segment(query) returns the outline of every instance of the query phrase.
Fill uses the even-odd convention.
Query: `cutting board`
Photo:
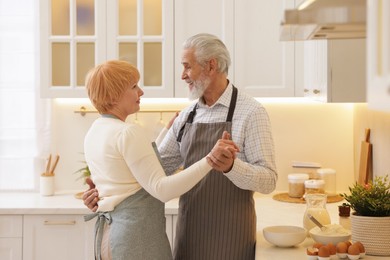
[[[369,128],[365,130],[365,140],[361,142],[360,158],[359,173],[359,178],[358,182],[361,184],[366,184],[372,178],[371,175],[372,152],[372,145],[370,142],[370,130]]]

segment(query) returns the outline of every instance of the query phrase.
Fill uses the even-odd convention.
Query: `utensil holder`
[[[40,194],[43,196],[50,196],[54,195],[55,186],[54,175],[41,175],[40,178]]]

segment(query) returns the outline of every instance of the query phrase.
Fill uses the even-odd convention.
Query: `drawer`
[[[0,238],[21,237],[22,237],[23,229],[23,219],[22,215],[0,215]]]

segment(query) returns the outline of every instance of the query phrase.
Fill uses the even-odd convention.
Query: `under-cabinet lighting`
[[[317,0],[308,0],[303,2],[298,6],[298,8],[296,9],[301,10],[302,10],[308,7],[316,1]]]

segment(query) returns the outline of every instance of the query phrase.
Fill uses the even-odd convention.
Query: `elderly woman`
[[[95,239],[95,259],[171,259],[172,255],[165,229],[164,202],[179,196],[188,191],[202,179],[214,167],[218,167],[219,162],[215,158],[222,155],[232,159],[238,150],[237,146],[228,139],[228,134],[224,132],[224,137],[217,142],[209,154],[190,167],[173,176],[166,176],[156,152],[140,126],[125,122],[128,115],[135,113],[140,110],[140,98],[144,93],[137,84],[140,77],[138,70],[128,62],[112,60],[97,66],[89,72],[86,78],[86,87],[90,100],[101,115],[92,125],[85,137],[84,146],[85,159],[91,171],[91,177],[99,192],[100,197],[97,212],[86,217],[87,220],[97,215]]]

